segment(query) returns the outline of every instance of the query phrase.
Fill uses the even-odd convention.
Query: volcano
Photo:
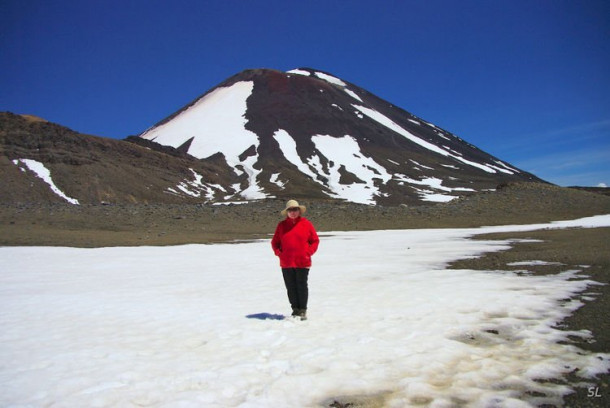
[[[172,147],[200,160],[222,162],[234,179],[230,186],[211,185],[202,179],[198,181],[213,200],[247,200],[271,198],[330,198],[365,204],[394,204],[426,201],[445,202],[462,195],[493,189],[500,184],[515,181],[543,181],[479,149],[451,133],[392,104],[355,85],[326,72],[309,68],[300,68],[286,72],[268,69],[246,70],[226,80],[144,132],[138,137],[158,144]]]
[[[491,190],[511,182],[544,182],[537,177],[483,151],[453,134],[392,104],[353,84],[323,71],[307,68],[284,72],[268,69],[246,70],[226,80],[139,135],[118,140],[83,134],[30,115],[16,115],[9,112],[0,113],[0,200],[5,203],[64,202],[75,204],[121,203],[168,204],[226,204],[268,199],[335,200],[368,205],[419,205],[431,202],[448,202],[456,198]]]

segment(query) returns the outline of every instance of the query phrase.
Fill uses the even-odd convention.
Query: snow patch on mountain
[[[331,75],[320,72],[314,72],[313,75],[318,78],[326,81],[334,85],[342,87],[346,93],[352,97],[362,103],[364,103],[362,99],[353,91],[347,88],[347,84],[340,79]],[[286,72],[289,74],[294,74],[306,76],[312,76],[311,72],[299,69],[294,69]]]
[[[438,193],[428,190],[414,188],[418,193],[423,201],[444,203],[449,202],[460,197],[456,196]]]
[[[354,92],[349,89],[345,88],[344,91],[353,98],[361,102],[361,103],[363,102],[361,98]]]
[[[316,135],[311,138],[316,147],[330,162],[326,172],[318,160],[310,159],[309,164],[316,168],[318,172],[328,178],[329,187],[336,197],[363,204],[375,204],[374,197],[379,194],[379,189],[375,182],[377,180],[383,183],[389,181],[392,177],[385,168],[377,163],[371,158],[364,156],[356,140],[350,136],[339,138],[326,135]],[[356,176],[360,181],[349,184],[341,184],[341,169]]]
[[[497,160],[494,162],[501,166],[508,170],[509,170],[509,174],[519,173],[520,171],[512,167],[501,161]]]
[[[36,174],[36,176],[44,181],[51,189],[54,193],[71,204],[78,205],[80,204],[78,200],[70,197],[65,194],[57,187],[52,179],[51,175],[50,170],[45,167],[43,163],[30,159],[17,159],[12,162],[17,166],[24,165],[28,169]],[[25,172],[25,168],[21,167],[19,168]]]
[[[299,69],[294,69],[286,72],[288,73],[286,74],[293,74],[307,76],[311,76],[311,73],[307,71]]]
[[[421,180],[414,179],[401,174],[394,174],[394,179],[402,183],[407,183],[415,185],[428,187],[430,189],[424,189],[413,187],[424,201],[437,202],[448,202],[459,197],[454,195],[440,193],[439,191],[445,192],[466,191],[474,192],[475,190],[471,188],[459,187],[448,187],[443,185],[443,180],[435,177],[426,177]]]
[[[284,129],[280,129],[274,133],[274,137],[278,143],[283,154],[286,159],[291,163],[297,167],[299,171],[312,178],[314,181],[319,182],[317,179],[317,175],[310,169],[308,165],[303,162],[298,154],[296,146],[296,142]]]
[[[230,86],[217,88],[200,99],[170,121],[155,127],[145,132],[141,137],[161,144],[178,148],[194,137],[188,151],[190,155],[202,159],[219,152],[223,153],[228,163],[232,166],[240,163],[239,155],[252,146],[258,146],[259,142],[257,134],[245,129],[246,120],[245,115],[247,107],[246,100],[251,95],[254,84],[250,81],[241,81]]]
[[[412,134],[400,126],[384,115],[372,109],[358,105],[351,105],[354,107],[365,115],[392,130],[424,148],[444,156],[453,158],[471,166],[478,168],[489,173],[496,173],[496,170],[487,165],[482,164],[465,159],[456,152],[449,152]]]
[[[279,179],[280,173],[275,173],[271,175],[270,180],[271,183],[276,185],[282,189],[284,189],[285,185],[285,183]]]
[[[422,168],[430,170],[435,170],[434,168],[420,164],[420,163],[412,159],[409,159],[409,161],[413,163],[417,166],[418,166],[417,169],[420,170]]]
[[[192,169],[188,169],[193,173],[194,180],[184,180],[177,185],[176,189],[169,187],[168,192],[179,195],[184,194],[197,198],[204,196],[208,202],[209,201],[214,200],[216,193],[220,191],[226,193],[226,191],[220,184],[205,183],[203,180],[203,176]]]
[[[167,145],[177,148],[192,140],[188,150],[189,154],[200,159],[206,158],[220,152],[224,155],[227,162],[234,170],[236,174],[241,175],[244,171],[248,176],[248,186],[242,192],[243,197],[249,199],[257,199],[266,197],[257,183],[257,176],[261,171],[253,167],[258,160],[259,137],[245,128],[247,121],[245,117],[247,106],[246,101],[251,94],[254,86],[253,81],[240,81],[228,87],[220,87],[207,94],[170,121],[146,131],[141,137],[163,145]],[[240,155],[254,146],[255,154],[240,160]]]
[[[470,188],[458,187],[449,187],[443,186],[443,180],[435,177],[427,177],[421,180],[412,179],[404,175],[398,174],[394,174],[394,178],[403,182],[406,182],[411,184],[427,186],[434,189],[448,192],[459,191],[476,191]]]
[[[378,184],[388,182],[392,177],[384,167],[362,153],[356,140],[352,137],[347,135],[340,138],[327,135],[313,135],[312,140],[317,150],[327,161],[323,161],[319,155],[314,154],[304,161],[298,154],[295,140],[285,130],[279,129],[274,135],[285,158],[302,172],[310,177],[314,181],[326,187],[330,190],[329,196],[363,204],[375,204],[374,197],[379,194]],[[342,181],[342,172],[352,174],[358,180],[347,183]]]
[[[263,171],[254,168],[254,164],[258,161],[258,155],[253,156],[249,156],[241,163],[248,176],[248,187],[241,192],[241,196],[249,200],[254,200],[258,199],[271,198],[266,195],[263,191],[257,180],[259,174]]]
[[[315,76],[328,82],[339,86],[343,87],[347,86],[347,84],[338,78],[335,77],[321,72],[315,72]]]

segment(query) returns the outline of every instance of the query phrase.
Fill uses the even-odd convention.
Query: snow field
[[[610,356],[587,353],[568,344],[558,344],[569,335],[589,336],[587,332],[564,332],[552,327],[581,305],[576,296],[595,283],[573,270],[550,276],[527,276],[497,271],[444,270],[447,262],[509,247],[509,242],[467,240],[469,235],[496,231],[610,225],[610,215],[562,223],[468,229],[349,232],[324,233],[310,273],[310,319],[303,322],[278,318],[290,312],[278,264],[268,240],[236,244],[87,249],[38,247],[0,248],[0,406],[119,407],[314,407],[335,396],[387,393],[387,406],[406,407],[424,403],[436,408],[457,405],[515,407],[557,402],[569,389],[563,385],[533,380],[555,378],[575,369],[588,376],[610,369]]]

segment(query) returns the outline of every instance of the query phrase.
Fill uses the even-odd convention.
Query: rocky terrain
[[[182,204],[157,204],[73,205],[60,203],[0,205],[0,245],[44,245],[88,247],[106,246],[167,245],[216,242],[268,237],[281,217],[280,212],[284,207],[283,200],[265,200],[236,205]],[[310,219],[319,231],[428,228],[537,223],[610,213],[610,197],[600,194],[536,183],[517,183],[506,185],[493,192],[487,192],[461,198],[448,203],[414,206],[370,206],[337,201],[300,201],[309,208],[305,217]]]

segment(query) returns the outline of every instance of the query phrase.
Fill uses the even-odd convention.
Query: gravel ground
[[[114,246],[169,245],[192,243],[206,243],[240,239],[264,238],[273,232],[277,223],[282,218],[279,212],[284,206],[284,201],[269,200],[237,205],[130,205],[126,204],[98,205],[40,204],[0,205],[0,245],[41,245],[87,247]],[[475,227],[485,225],[525,224],[570,219],[593,215],[610,213],[610,196],[543,184],[525,183],[512,185],[494,192],[483,193],[442,204],[423,206],[399,206],[395,207],[369,206],[329,201],[300,201],[309,208],[306,215],[319,231],[462,227]]]

